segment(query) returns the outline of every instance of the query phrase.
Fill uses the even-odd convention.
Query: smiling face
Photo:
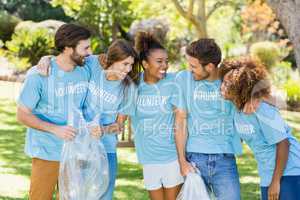
[[[122,60],[114,62],[108,69],[109,70],[110,70],[121,80],[123,80],[132,69],[132,67],[134,63],[134,58],[132,56],[128,56],[128,57]]]
[[[152,79],[157,81],[163,79],[166,75],[166,74],[168,67],[168,57],[167,52],[163,49],[154,49],[153,51],[152,49],[147,59],[147,61],[143,61],[143,65],[145,69],[145,73]]]
[[[90,40],[88,39],[86,40],[80,40],[76,47],[74,48],[69,48],[70,50],[70,57],[73,62],[77,65],[82,66],[84,65],[84,59],[88,56],[92,54],[92,51],[90,45]]]
[[[231,93],[230,92],[230,86],[233,84],[231,79],[232,75],[232,71],[230,72],[229,72],[225,75],[221,85],[221,93],[224,99],[231,100],[233,99],[233,97]]]
[[[186,58],[189,65],[189,67],[193,75],[194,79],[194,80],[199,81],[197,80],[202,80],[206,79],[210,76],[209,72],[205,69],[205,65],[202,65],[197,58],[187,55],[186,54]]]

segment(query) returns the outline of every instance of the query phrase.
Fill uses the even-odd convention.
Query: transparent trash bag
[[[63,147],[59,173],[59,192],[61,200],[99,200],[102,195],[104,194],[107,189],[109,181],[109,173],[107,155],[103,145],[99,139],[96,139],[91,136],[88,128],[89,124],[85,121],[81,112],[74,109],[69,117],[68,124],[77,129],[76,137],[73,140],[65,142]],[[95,123],[99,118],[98,115],[93,122]]]
[[[186,176],[185,181],[179,194],[176,199],[177,200],[210,200],[209,194],[208,193],[206,189],[206,186],[201,176],[199,171],[196,172],[198,173],[190,173]]]

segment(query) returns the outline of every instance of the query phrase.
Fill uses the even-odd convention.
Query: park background
[[[183,48],[190,42],[196,39],[205,37],[214,38],[221,47],[223,52],[223,58],[232,58],[245,55],[250,55],[258,58],[267,66],[274,88],[274,94],[283,99],[286,103],[281,112],[293,129],[294,134],[300,140],[300,2],[291,0],[282,1],[262,0],[0,0],[0,199],[13,200],[28,199],[27,191],[29,187],[31,160],[23,153],[25,134],[25,128],[16,121],[16,100],[27,69],[36,64],[42,55],[55,54],[53,37],[58,27],[65,22],[77,23],[87,27],[93,32],[92,43],[92,48],[95,54],[105,52],[110,43],[117,38],[123,38],[131,40],[136,32],[141,30],[154,32],[167,48],[170,59],[170,71],[176,71],[187,67],[183,54]],[[119,167],[115,196],[114,200],[142,200],[148,198],[143,186],[141,167],[137,163],[134,147],[122,147],[118,149]],[[244,144],[244,154],[237,159],[239,168],[243,200],[259,200],[259,181],[255,159],[248,148]]]

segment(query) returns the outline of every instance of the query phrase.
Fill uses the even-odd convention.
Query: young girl
[[[184,131],[184,105],[179,91],[174,81],[175,75],[167,73],[168,67],[168,56],[166,51],[159,41],[150,34],[142,32],[137,35],[135,42],[139,57],[140,64],[144,70],[140,77],[140,82],[137,89],[137,97],[135,103],[128,109],[132,111],[123,113],[131,116],[132,128],[135,135],[135,144],[138,160],[143,166],[144,183],[149,195],[152,200],[175,200],[183,182],[183,178],[180,173],[180,169],[177,156],[174,138],[176,134],[182,134],[181,131]]]
[[[235,105],[237,109],[234,118],[235,128],[240,136],[249,146],[253,152],[257,161],[259,173],[261,180],[261,192],[262,200],[296,200],[300,199],[300,145],[291,133],[291,129],[282,118],[277,108],[263,101],[263,98],[270,94],[270,85],[267,79],[267,73],[265,67],[258,62],[249,58],[244,58],[239,60],[226,61],[221,66],[220,72],[223,80],[221,88],[221,92],[224,98],[231,100]],[[243,112],[244,105],[250,102],[254,105],[258,105],[254,114],[247,114]]]
[[[98,56],[89,56],[85,61],[85,67],[87,67],[90,72],[89,90],[85,102],[85,108],[84,113],[87,120],[92,120],[99,112],[101,115],[100,123],[102,126],[111,125],[108,131],[117,130],[112,134],[106,134],[101,138],[108,156],[110,180],[108,190],[100,200],[110,200],[113,198],[113,194],[117,172],[117,156],[116,152],[118,127],[113,126],[116,120],[118,112],[121,112],[123,104],[122,103],[125,98],[130,95],[134,87],[139,81],[139,67],[137,61],[137,55],[131,44],[123,40],[117,40],[111,44],[105,56],[105,60],[103,66],[100,65]],[[47,57],[46,60],[41,61],[40,68],[41,73],[47,72],[49,66]]]

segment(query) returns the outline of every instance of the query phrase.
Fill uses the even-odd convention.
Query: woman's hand
[[[49,76],[51,68],[51,55],[47,55],[49,56],[43,56],[39,61],[37,65],[37,69],[39,74],[43,76]]]
[[[90,125],[89,130],[93,138],[97,139],[101,138],[103,134],[103,130],[101,129],[104,129],[100,126],[99,125],[95,126],[91,126]]]
[[[272,182],[269,187],[268,190],[268,200],[279,200],[280,186],[280,181],[272,181]]]
[[[107,55],[105,54],[99,54],[98,58],[99,62],[102,67],[106,67],[107,63]]]
[[[103,127],[103,132],[108,133],[108,134],[111,133],[117,133],[119,134],[123,132],[124,130],[124,126],[119,123],[113,123],[113,124],[106,126]]]

